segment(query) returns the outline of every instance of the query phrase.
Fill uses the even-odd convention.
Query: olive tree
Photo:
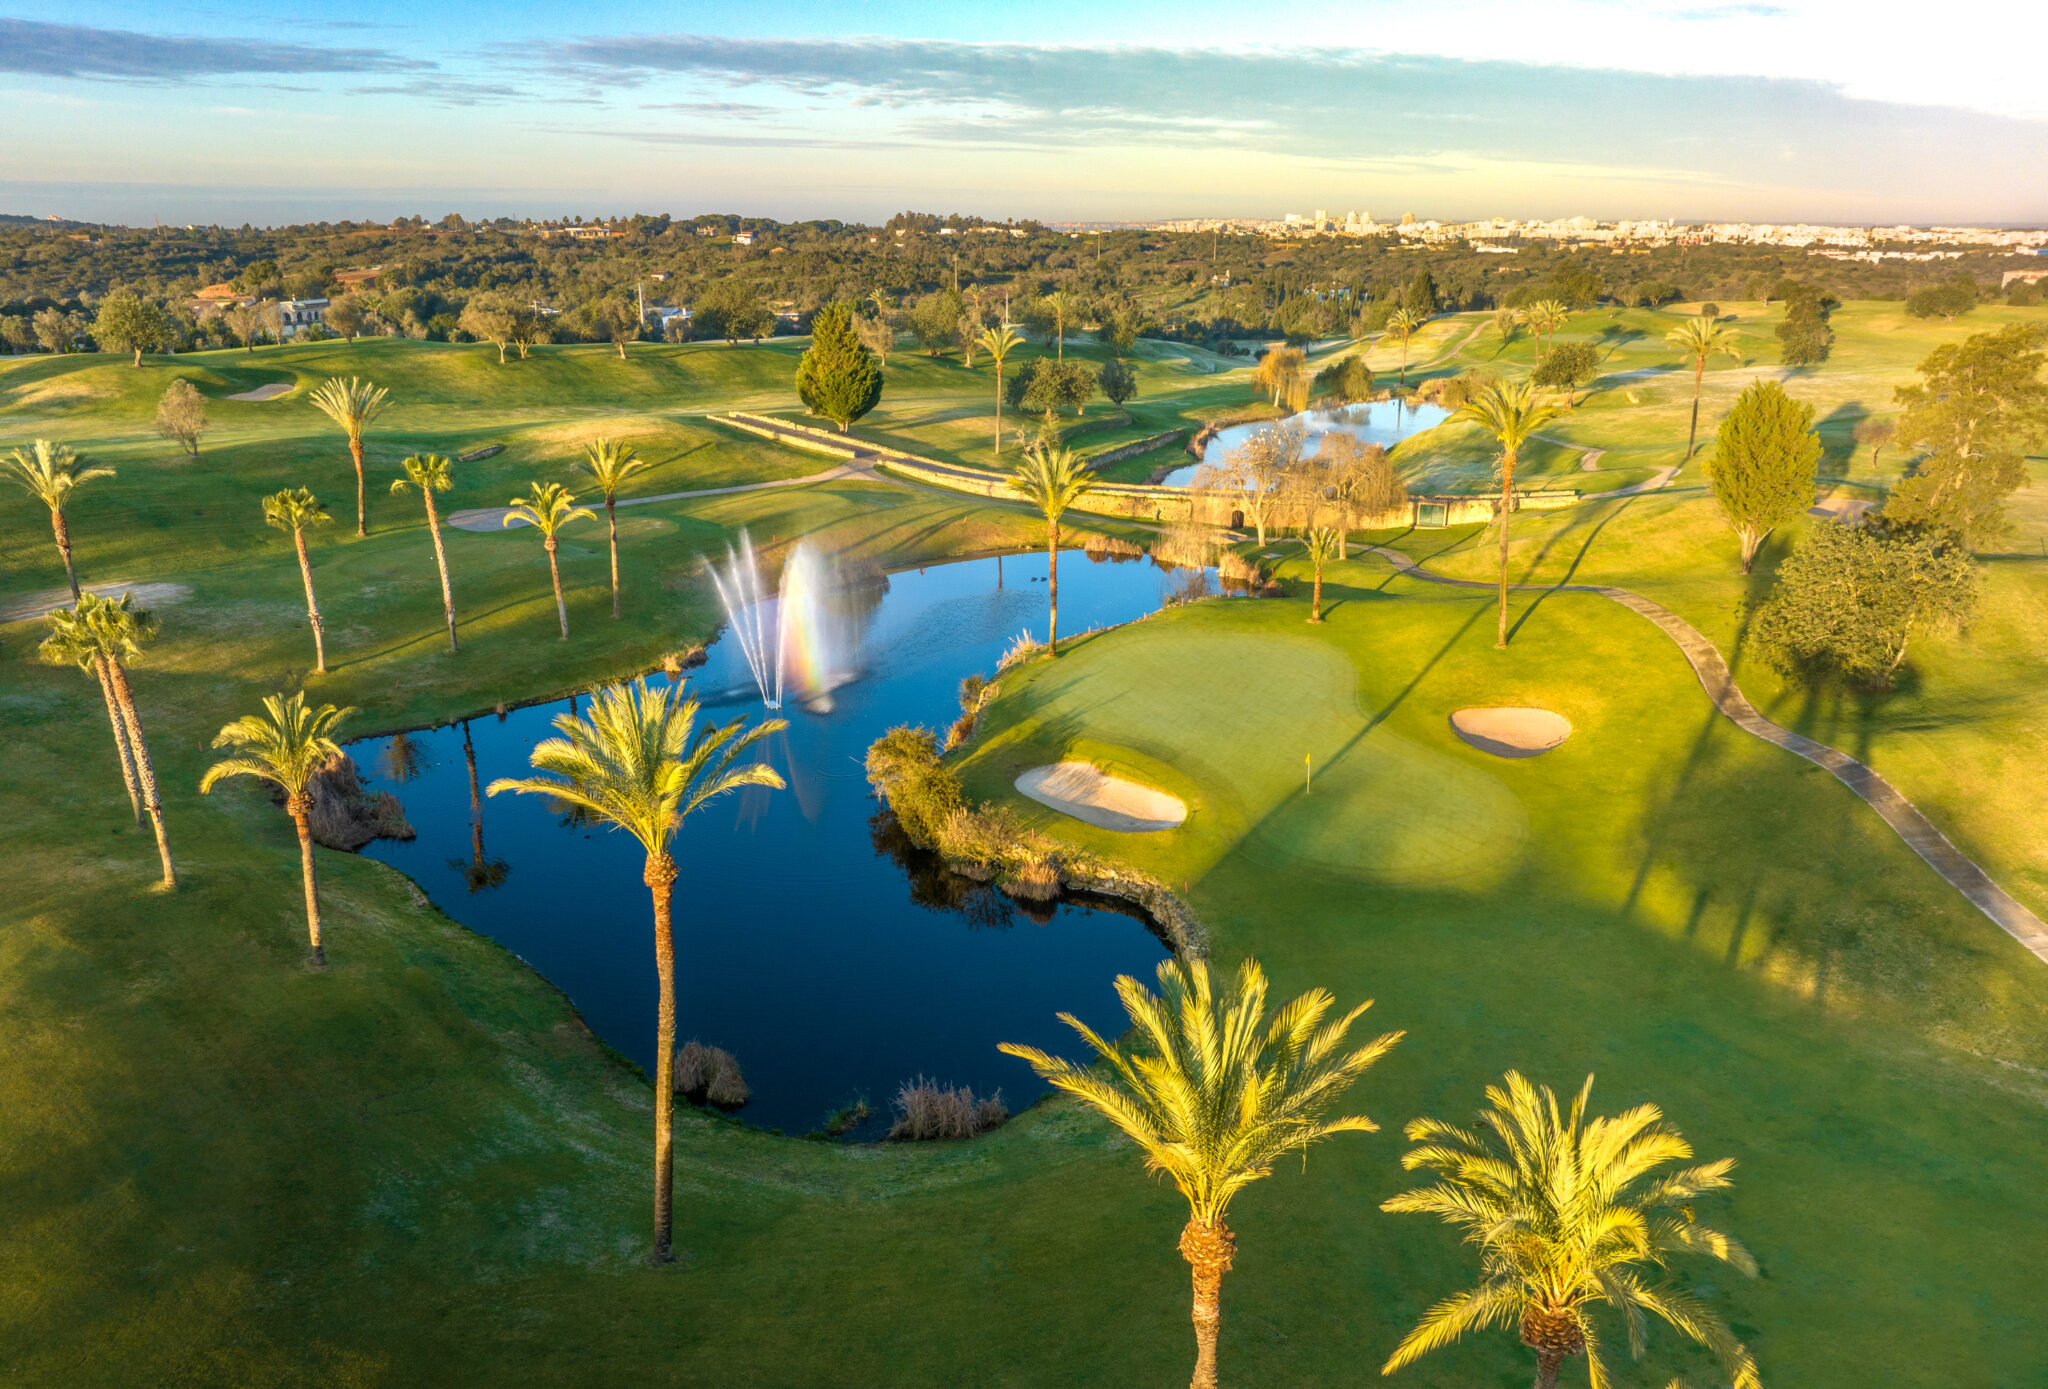
[[[1890,688],[1916,634],[1956,627],[1969,620],[1978,596],[1979,575],[1967,552],[1951,538],[1928,528],[1885,525],[1827,523],[1814,528],[1779,569],[1773,592],[1758,610],[1752,632],[1760,650],[1783,673],[1815,684],[1834,678],[1869,688]]]

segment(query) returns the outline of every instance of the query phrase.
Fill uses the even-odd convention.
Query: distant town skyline
[[[1276,206],[1398,209],[1440,219],[1597,217],[1767,223],[2021,225],[2048,223],[2048,89],[2035,78],[2036,45],[1987,43],[1973,27],[1915,24],[1906,43],[1877,7],[1825,3],[1649,5],[1583,0],[1527,8],[1495,0],[1444,0],[1430,7],[1312,1],[1288,8],[1284,32],[1241,7],[1208,3],[967,7],[912,3],[657,6],[300,4],[287,13],[101,0],[29,1],[0,16],[0,85],[16,121],[0,166],[0,211],[124,222],[278,223],[406,215],[545,216],[725,210],[763,216],[878,221],[903,208],[1056,221],[1274,216]]]

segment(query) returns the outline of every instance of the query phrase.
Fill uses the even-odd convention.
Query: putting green
[[[1528,817],[1512,789],[1488,771],[1464,764],[1374,722],[1359,700],[1357,670],[1337,647],[1303,636],[1263,634],[1255,643],[1245,636],[1161,620],[1120,635],[1115,643],[1085,644],[1036,674],[1025,695],[1038,739],[1058,741],[1078,731],[1178,769],[1191,786],[1170,788],[1223,827],[1255,861],[1296,866],[1397,886],[1489,885],[1515,866],[1528,836]],[[1103,664],[1114,650],[1116,694],[1108,693]]]

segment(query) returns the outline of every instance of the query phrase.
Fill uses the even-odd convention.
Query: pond
[[[957,562],[894,574],[868,589],[830,697],[783,708],[791,727],[766,742],[788,790],[751,789],[710,804],[677,834],[676,937],[679,1043],[696,1037],[733,1053],[754,1096],[739,1117],[792,1133],[808,1132],[860,1096],[877,1112],[860,1136],[878,1137],[898,1085],[919,1075],[1002,1094],[1014,1111],[1045,1090],[1025,1065],[994,1050],[999,1041],[1020,1041],[1073,1055],[1079,1040],[1054,1017],[1064,1009],[1112,1036],[1126,1027],[1111,981],[1121,972],[1147,979],[1167,950],[1141,920],[1103,905],[1063,902],[1027,911],[1001,894],[950,874],[885,831],[863,774],[864,749],[887,728],[906,721],[943,729],[957,714],[957,682],[969,673],[989,674],[1021,629],[1045,634],[1047,557],[1043,552]],[[368,739],[351,748],[368,784],[397,794],[419,836],[412,842],[376,841],[363,852],[407,873],[453,919],[506,945],[566,993],[598,1036],[652,1072],[656,1003],[650,907],[638,844],[624,833],[576,823],[545,798],[507,794],[473,803],[471,787],[530,773],[528,754],[569,700],[392,738]],[[1060,564],[1062,630],[1122,623],[1159,608],[1176,578],[1148,561],[1096,562],[1070,550]],[[740,642],[724,637],[687,681],[714,720],[765,713]]]
[[[1441,424],[1449,413],[1436,405],[1398,401],[1368,402],[1330,410],[1312,410],[1290,417],[1287,423],[1300,423],[1305,433],[1304,453],[1312,456],[1325,433],[1340,432],[1391,449],[1396,443]],[[1225,456],[1272,422],[1252,422],[1220,430],[1205,447],[1205,459],[1221,463]],[[1201,462],[1177,468],[1162,480],[1162,486],[1190,486]]]

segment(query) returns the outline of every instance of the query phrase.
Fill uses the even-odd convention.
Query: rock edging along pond
[[[1008,806],[967,804],[957,772],[944,761],[938,737],[928,729],[898,725],[871,744],[865,759],[866,778],[901,832],[913,845],[936,856],[946,871],[979,883],[994,883],[1004,894],[1027,901],[1050,901],[1065,893],[1121,900],[1140,908],[1157,936],[1178,955],[1207,958],[1208,934],[1189,906],[1162,883],[1142,873],[1112,865],[1094,853],[1074,847],[1022,824]]]

